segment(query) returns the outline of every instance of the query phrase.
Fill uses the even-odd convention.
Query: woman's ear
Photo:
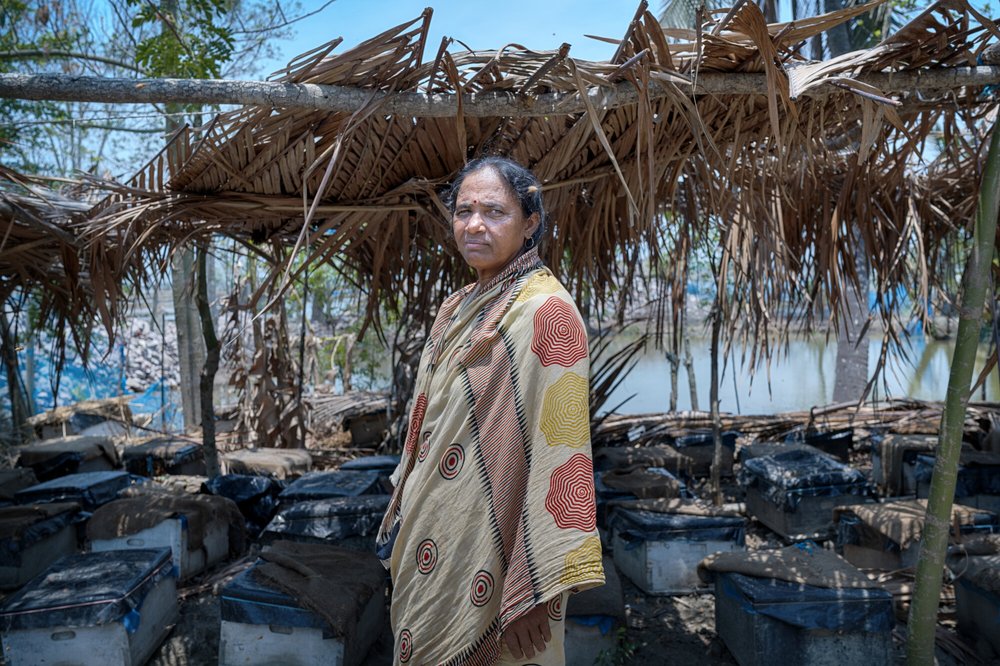
[[[540,223],[540,215],[536,212],[530,215],[526,220],[525,233],[525,239],[532,237],[535,233]]]

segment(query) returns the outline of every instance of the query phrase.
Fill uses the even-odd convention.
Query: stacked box
[[[262,476],[229,474],[216,477],[203,482],[203,492],[233,500],[244,518],[247,530],[252,537],[259,535],[273,517],[278,507],[278,496],[284,487],[283,483],[273,478]]]
[[[838,549],[849,562],[858,567],[868,569],[895,570],[916,565],[919,554],[919,545],[927,507],[926,500],[910,500],[882,504],[860,505],[835,509],[835,518]],[[953,536],[953,540],[963,541],[967,536],[1000,533],[1000,517],[993,513],[955,504],[952,508],[951,525],[959,528],[959,534]]]
[[[664,468],[649,468],[646,469],[612,470],[595,474],[596,511],[598,525],[606,528],[609,503],[621,500],[656,497],[665,498],[691,497],[684,483]]]
[[[79,503],[85,511],[92,511],[102,505],[115,499],[122,490],[133,484],[133,477],[126,472],[107,471],[72,474],[23,489],[15,494],[15,501],[20,504],[70,501]]]
[[[886,497],[913,496],[917,495],[917,485],[914,473],[914,465],[917,454],[934,452],[939,438],[935,435],[901,435],[889,434],[872,445],[872,479]]]
[[[0,470],[0,506],[9,505],[13,502],[16,492],[23,489],[37,484],[38,481],[33,471],[29,468],[16,468],[8,470]]]
[[[954,499],[964,505],[998,513],[1000,513],[1000,454],[964,449],[961,453]],[[916,480],[918,498],[927,498],[929,494],[931,479],[936,457],[930,454],[917,454],[914,465],[914,473]]]
[[[72,502],[25,506],[11,506],[0,508],[0,588],[11,589],[19,587],[33,578],[59,558],[76,552],[77,540],[75,524],[80,514],[80,506]]]
[[[17,447],[19,467],[31,468],[40,481],[45,481],[60,477],[68,474],[107,471],[119,468],[121,463],[114,441],[110,437],[77,435],[46,440],[33,444]]]
[[[287,542],[277,542],[272,546],[295,555],[291,556],[322,575],[327,597],[343,613],[335,617],[315,611],[315,604],[324,601],[313,599],[308,604],[304,598],[284,592],[273,577],[281,569],[266,561],[268,551],[261,554],[264,559],[225,586],[220,599],[221,622],[219,666],[289,664],[300,666],[353,666],[361,663],[369,649],[383,630],[385,619],[385,573],[375,556],[321,545],[294,544],[298,551],[287,550]]]
[[[853,428],[832,430],[821,430],[813,429],[797,430],[789,434],[786,439],[790,442],[796,442],[808,445],[844,462],[848,463],[853,443]]]
[[[329,472],[315,472],[305,475],[288,485],[279,495],[279,502],[284,506],[297,502],[342,497],[354,497],[370,494],[381,494],[382,490],[379,481],[379,473],[375,471],[333,471]]]
[[[957,577],[954,584],[956,597],[956,610],[958,618],[958,627],[961,632],[973,638],[987,641],[996,655],[1000,655],[1000,554],[964,558],[953,570]]]
[[[189,496],[158,492],[120,499],[104,505],[96,510],[86,526],[91,550],[97,552],[134,549],[169,548],[180,579],[184,580],[225,559],[230,551],[230,532],[233,521],[241,529],[242,519],[234,503],[224,498],[205,495]]]
[[[281,479],[296,478],[312,470],[312,459],[307,450],[300,449],[257,448],[240,450],[223,454],[221,462],[225,473],[230,474],[261,475]]]
[[[711,430],[695,431],[676,438],[673,443],[675,449],[692,460],[693,474],[697,476],[708,476],[711,472],[711,467],[714,457],[714,436]],[[722,443],[721,475],[725,477],[732,476],[736,442],[741,433],[733,431],[721,432]]]
[[[396,455],[381,455],[379,456],[368,456],[362,457],[346,462],[341,465],[340,469],[344,471],[374,471],[378,473],[379,477],[379,482],[384,492],[391,493],[393,488],[390,478],[395,471],[400,461],[400,457]]]
[[[357,497],[338,497],[300,502],[280,510],[275,516],[262,534],[264,540],[284,539],[312,543],[331,543],[368,552],[375,552],[374,536],[384,515],[390,499],[388,495],[366,495]]]
[[[825,454],[814,454],[807,451],[794,450],[783,453],[751,459],[745,462],[740,472],[740,484],[745,488],[747,511],[769,528],[788,539],[822,539],[832,536],[833,512],[834,507],[864,503],[872,500],[874,492],[860,472],[837,461]]]
[[[123,457],[125,467],[130,473],[148,477],[154,477],[168,474],[177,475],[205,476],[206,472],[203,448],[199,445],[186,440],[167,438],[158,438],[138,445],[126,447]]]
[[[677,503],[674,511],[669,513],[648,511],[638,508],[615,507],[609,519],[611,530],[614,561],[622,573],[648,594],[683,594],[695,592],[704,586],[697,574],[698,564],[707,556],[714,553],[742,550],[745,545],[745,532],[746,522],[743,517],[688,503]]]
[[[0,606],[0,626],[5,657],[9,666],[30,666],[46,664],[110,664],[126,666],[139,666],[149,658],[169,631],[177,613],[176,585],[168,549],[78,554],[62,558]]]
[[[777,663],[787,666],[841,666],[845,664],[888,664],[893,662],[892,630],[895,624],[891,593],[877,588],[826,588],[731,572],[717,574],[715,580],[716,614],[716,631],[741,666],[770,666]]]

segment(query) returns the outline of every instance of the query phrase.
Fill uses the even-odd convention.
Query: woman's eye
[[[500,209],[491,209],[490,214],[494,217],[500,217],[504,215],[504,211]]]

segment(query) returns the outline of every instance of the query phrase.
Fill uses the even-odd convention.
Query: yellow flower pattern
[[[539,426],[543,433],[549,446],[565,445],[575,448],[583,446],[589,442],[589,414],[588,383],[586,379],[573,372],[567,372],[545,391]]]

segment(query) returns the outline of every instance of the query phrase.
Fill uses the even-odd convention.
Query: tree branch
[[[133,64],[103,56],[70,51],[40,49],[36,50],[23,50],[0,52],[0,60],[11,60],[53,58],[71,58],[103,63],[132,71],[144,76],[148,73]]]
[[[378,90],[343,86],[252,81],[197,79],[122,79],[53,74],[0,74],[0,98],[118,103],[237,104],[279,108],[320,110],[351,113],[374,100],[381,102],[382,113],[418,117],[449,117],[457,114],[458,98],[455,94],[394,93]],[[463,111],[466,116],[481,117],[511,116],[519,117],[585,113],[589,104],[601,111],[636,103],[640,96],[631,82],[590,89],[585,100],[576,92],[547,93],[535,96],[520,96],[502,91],[463,95]],[[942,90],[1000,84],[1000,66],[945,68],[908,72],[863,74],[855,78],[886,92]],[[709,95],[767,95],[767,83],[764,73],[702,73],[694,84],[679,76],[669,82],[652,81],[649,87],[650,97],[664,96],[678,89],[686,93]],[[803,96],[822,97],[837,91],[845,77],[804,91]]]

